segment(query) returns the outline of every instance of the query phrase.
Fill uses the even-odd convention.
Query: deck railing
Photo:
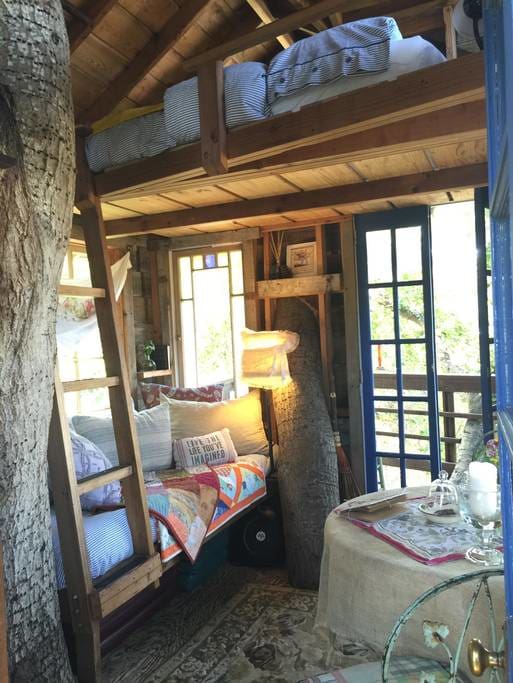
[[[482,421],[482,412],[455,411],[455,394],[481,394],[481,379],[479,375],[464,375],[448,374],[438,376],[438,385],[440,401],[439,406],[439,415],[442,419],[442,427],[440,440],[444,447],[442,458],[442,465],[451,472],[457,459],[457,446],[461,444],[462,439],[457,436],[456,420],[460,419]],[[424,391],[427,389],[426,376],[417,374],[404,374],[402,377],[404,390]],[[392,373],[376,372],[374,376],[374,389],[384,389],[388,390],[396,388],[396,375]],[[428,416],[428,410],[406,408],[403,412],[407,415]],[[428,469],[430,463],[421,461],[410,461],[407,466],[416,469]],[[405,438],[429,441],[429,436],[421,434],[413,434],[407,433]],[[375,434],[382,436],[399,437],[398,432],[379,430]],[[397,408],[377,408],[375,413],[388,413],[397,414]],[[398,465],[396,458],[389,458],[384,464],[394,466]],[[491,379],[492,391],[495,392],[495,376]]]

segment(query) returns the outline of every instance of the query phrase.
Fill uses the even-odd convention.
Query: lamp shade
[[[267,389],[273,389],[281,387],[291,381],[288,364],[287,354],[295,350],[299,343],[299,336],[296,332],[284,331],[270,331],[256,332],[246,328],[241,334],[242,338],[242,374],[241,381],[249,386]]]

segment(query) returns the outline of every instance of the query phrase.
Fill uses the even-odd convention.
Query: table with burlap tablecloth
[[[367,530],[360,528],[344,517],[331,513],[326,521],[316,626],[332,639],[337,636],[367,643],[381,652],[396,621],[403,611],[425,591],[449,578],[475,571],[478,567],[465,560],[453,560],[434,565],[422,564],[385,541],[370,534]],[[455,640],[459,635],[476,582],[474,581],[451,589],[424,606],[413,620],[405,627],[397,647],[397,652],[423,656],[427,655],[422,633],[422,622],[426,619],[447,624],[450,629],[449,645],[454,646]],[[488,609],[483,595],[478,601],[468,632],[468,638],[479,637],[489,644]],[[495,622],[502,626],[504,616],[504,596],[502,578],[492,578],[494,602],[498,607]],[[418,498],[426,493],[426,487],[407,489],[408,498]]]

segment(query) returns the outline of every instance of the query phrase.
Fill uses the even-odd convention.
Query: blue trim
[[[377,459],[383,457],[395,458],[399,460],[402,487],[406,485],[407,459],[430,461],[433,479],[437,476],[440,469],[440,454],[437,387],[432,283],[430,207],[413,207],[409,208],[356,216],[357,263],[360,325],[360,338],[362,365],[366,487],[367,491],[377,491]],[[397,281],[396,234],[398,229],[419,226],[421,231],[422,280]],[[423,289],[425,337],[412,339],[400,337],[399,292],[401,287],[421,285]],[[371,231],[390,230],[390,256],[392,268],[392,282],[368,283],[366,236]],[[406,344],[424,344],[426,351],[426,396],[404,396],[402,365],[402,346]],[[405,403],[421,401],[428,404],[429,440],[430,455],[406,453]],[[371,338],[369,289],[388,288],[392,290],[394,313],[394,339],[379,340]],[[397,395],[389,396],[374,392],[374,382],[372,362],[372,348],[378,344],[395,345]],[[399,453],[386,453],[377,450],[375,420],[375,402],[380,400],[397,402]]]

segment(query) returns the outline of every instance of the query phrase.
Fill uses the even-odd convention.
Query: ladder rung
[[[120,382],[119,377],[110,376],[112,377],[94,378],[68,381],[62,382],[64,393],[75,392],[86,390],[119,386]]]
[[[77,487],[79,495],[86,493],[114,481],[126,479],[133,474],[133,470],[132,466],[116,466],[100,473],[91,475],[82,479],[77,483]]]
[[[159,579],[162,574],[162,564],[159,553],[148,557],[141,557],[140,562],[134,568],[113,581],[103,588],[94,591],[91,595],[91,605],[93,613],[98,618],[103,618],[122,605],[134,596]]]
[[[75,297],[96,298],[105,298],[106,294],[105,289],[93,287],[63,284],[59,286],[59,295]]]

